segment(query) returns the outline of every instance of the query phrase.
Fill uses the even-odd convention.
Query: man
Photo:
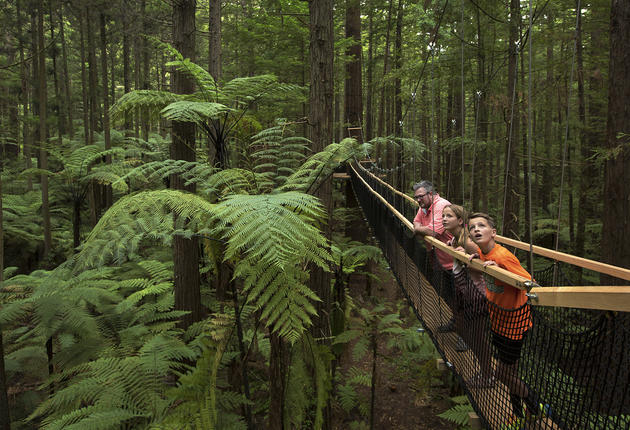
[[[452,203],[447,200],[440,197],[432,183],[426,180],[420,182],[413,185],[414,197],[420,207],[413,221],[415,235],[426,236],[431,236],[436,238],[446,244],[454,237],[449,232],[444,229],[442,218],[442,213],[444,208]],[[444,271],[443,282],[446,286],[445,296],[454,296],[453,292],[452,283],[449,276],[453,266],[453,257],[441,250],[435,249],[436,256]],[[454,331],[455,321],[453,318],[445,324],[437,328],[439,332],[447,332]],[[468,348],[462,339],[458,337],[456,348],[459,351],[464,351]]]
[[[414,192],[414,196],[420,207],[413,221],[415,234],[423,236],[431,236],[436,238],[445,244],[450,241],[453,237],[449,232],[444,229],[442,218],[442,214],[444,207],[451,204],[449,201],[443,198],[437,193],[433,184],[429,181],[423,180],[413,186]],[[443,251],[436,249],[436,254],[441,265],[446,270],[452,270],[453,262],[452,257]]]

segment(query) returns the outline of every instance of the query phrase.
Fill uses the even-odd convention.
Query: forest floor
[[[454,405],[450,399],[453,394],[446,374],[441,374],[436,370],[435,351],[432,358],[416,361],[417,357],[393,348],[387,348],[388,334],[381,334],[378,338],[377,381],[375,392],[375,429],[415,430],[419,429],[446,430],[457,429],[457,425],[437,416]],[[397,283],[388,271],[379,270],[380,282],[374,282],[373,295],[392,308],[388,313],[395,312],[396,304],[405,299]],[[368,428],[369,419],[358,412],[344,414],[337,406],[333,428],[337,429]],[[350,294],[357,306],[369,306],[365,297],[365,280],[361,275],[349,283]],[[367,353],[361,362],[353,362],[349,349],[341,361],[341,371],[346,373],[353,365],[371,374],[372,355]],[[405,325],[420,328],[420,324],[413,313],[406,311],[410,308],[404,306],[401,312]],[[366,387],[362,395],[369,400],[369,389]]]

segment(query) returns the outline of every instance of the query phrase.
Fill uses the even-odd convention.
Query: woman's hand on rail
[[[469,262],[476,258],[478,259],[479,258],[479,254],[476,252],[470,255],[469,256]]]

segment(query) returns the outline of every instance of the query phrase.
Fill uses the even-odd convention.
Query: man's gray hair
[[[424,188],[427,193],[435,194],[435,189],[434,185],[430,181],[424,180],[421,181],[413,185],[413,190],[415,191],[419,189],[420,188]]]

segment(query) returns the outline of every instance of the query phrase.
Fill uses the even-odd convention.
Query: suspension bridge
[[[419,208],[414,199],[397,190],[369,170],[370,163],[360,162],[347,166],[353,189],[367,221],[398,283],[420,322],[434,343],[445,364],[460,381],[477,416],[476,420],[482,427],[491,429],[630,429],[630,269],[625,269],[536,246],[531,246],[533,253],[549,261],[548,267],[534,271],[532,280],[518,276],[495,266],[485,266],[477,259],[470,261],[467,255],[457,251],[432,237],[416,238],[411,221]],[[489,287],[496,280],[526,291],[531,315],[532,326],[524,340],[517,366],[517,375],[537,397],[539,411],[523,410],[523,414],[515,414],[509,391],[498,375],[490,377],[483,383],[479,383],[480,369],[489,366],[494,374],[499,370],[491,338],[491,320],[492,304],[481,294],[471,300],[477,305],[462,308],[453,292],[454,286],[463,284],[475,290],[465,270],[461,276],[443,269],[435,255],[436,249],[445,252],[472,268],[482,272]],[[627,281],[629,286],[572,286],[568,274],[577,268],[582,268]],[[516,251],[529,251],[531,245],[497,235],[496,241]],[[455,315],[459,321],[453,332],[440,329]],[[456,350],[457,337],[463,335],[470,347],[465,351]]]

